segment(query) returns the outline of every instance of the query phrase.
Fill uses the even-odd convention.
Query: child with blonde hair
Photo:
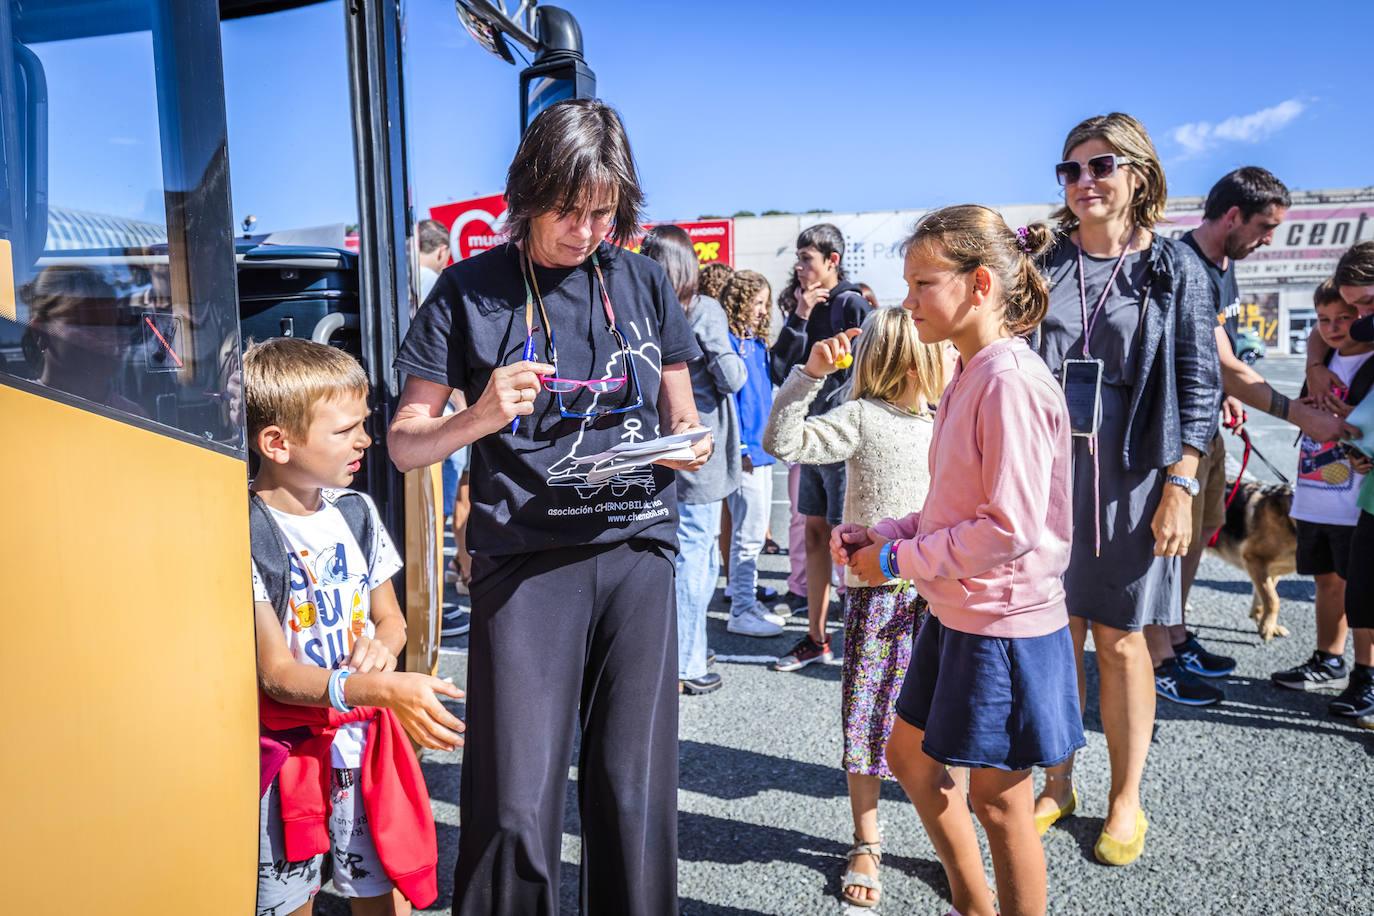
[[[908,312],[890,307],[873,311],[859,328],[814,343],[806,364],[794,368],[779,391],[762,441],[765,449],[784,460],[819,466],[844,461],[847,481],[842,521],[858,529],[921,504],[926,496],[927,475],[909,472],[912,456],[924,455],[931,445],[932,423],[930,405],[938,400],[943,386],[943,363],[939,348],[921,343]],[[877,906],[882,888],[877,873],[881,855],[877,811],[882,778],[893,778],[883,752],[893,725],[897,693],[907,670],[913,637],[924,614],[925,601],[896,575],[868,585],[848,571],[842,680],[843,757],[854,823],[854,842],[841,883],[844,900],[861,907]],[[826,413],[807,416],[827,377],[852,357],[854,366],[848,400]]]
[[[1050,243],[1049,229],[1040,224],[1013,233],[993,209],[969,205],[939,209],[920,220],[905,247],[906,307],[923,342],[953,341],[961,362],[942,399],[932,434],[927,498],[921,511],[873,525],[842,524],[831,540],[832,554],[868,584],[908,578],[929,604],[930,616],[918,632],[887,748],[887,762],[916,807],[949,880],[954,914],[1044,914],[1047,894],[1044,855],[1034,822],[1031,766],[1058,764],[1084,744],[1073,649],[1061,576],[1067,566],[1071,542],[1070,425],[1064,395],[1045,365],[1021,336],[1040,322],[1048,305],[1048,290],[1032,259]],[[988,886],[969,806],[986,831],[996,878],[996,901]],[[948,768],[969,767],[967,795]]]

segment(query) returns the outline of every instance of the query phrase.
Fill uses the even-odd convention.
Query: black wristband
[[[1270,405],[1267,412],[1272,416],[1287,421],[1290,408],[1290,399],[1275,390],[1271,389]]]

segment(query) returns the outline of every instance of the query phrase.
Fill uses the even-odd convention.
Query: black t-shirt
[[[1237,282],[1235,278],[1234,260],[1228,259],[1228,266],[1223,270],[1210,260],[1198,245],[1191,230],[1181,238],[1197,255],[1205,268],[1211,283],[1217,309],[1217,322],[1221,325],[1234,353],[1237,345],[1241,307]]]
[[[586,479],[593,465],[584,459],[620,443],[647,440],[672,431],[659,429],[657,407],[662,367],[697,357],[700,351],[662,266],[648,258],[603,242],[597,253],[617,325],[633,355],[634,373],[617,392],[594,395],[582,387],[562,399],[570,413],[627,406],[636,400],[634,375],[644,403],[638,409],[586,421],[561,417],[557,395],[540,388],[531,415],[522,417],[515,435],[509,426],[474,442],[470,469],[472,510],[467,537],[471,552],[495,556],[570,546],[619,543],[636,538],[675,546],[677,518],[673,470],[654,465],[632,469],[595,485]],[[481,396],[495,367],[521,360],[526,340],[525,290],[518,248],[508,243],[450,266],[441,275],[414,320],[394,364],[398,371],[460,390],[471,406]],[[569,379],[601,379],[626,374],[623,353],[607,325],[601,287],[590,260],[575,268],[535,268],[535,277],[557,345],[557,375]],[[536,304],[533,341],[536,361],[553,362],[547,331]]]

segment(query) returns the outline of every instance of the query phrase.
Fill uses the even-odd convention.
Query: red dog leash
[[[1245,446],[1240,468],[1236,479],[1225,501],[1225,506],[1228,510],[1235,497],[1253,451],[1284,484],[1289,484],[1289,480],[1255,449],[1248,433],[1242,426],[1249,416],[1243,413],[1239,419],[1233,417],[1225,423],[1226,428],[1231,429],[1241,426],[1239,434]],[[1214,547],[1218,542],[1221,529],[1219,528],[1209,540],[1208,545]]]

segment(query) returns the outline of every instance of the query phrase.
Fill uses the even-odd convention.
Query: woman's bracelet
[[[336,669],[330,673],[327,692],[331,704],[338,712],[347,713],[352,710],[346,704],[344,694],[344,682],[352,673],[346,669]]]

